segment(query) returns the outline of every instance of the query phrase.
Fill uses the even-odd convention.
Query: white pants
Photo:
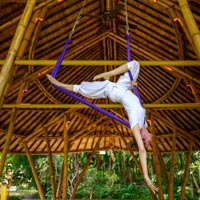
[[[137,123],[141,129],[144,124],[145,116],[145,109],[142,107],[138,98],[132,91],[125,89],[120,85],[109,81],[97,81],[93,82],[83,82],[79,85],[74,85],[73,91],[82,95],[86,97],[96,99],[101,98],[105,98],[109,97],[113,102],[117,102],[122,104],[126,111],[129,119],[129,123],[131,128],[132,129]]]

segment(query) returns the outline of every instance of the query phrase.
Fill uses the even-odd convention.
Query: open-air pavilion
[[[200,150],[200,8],[200,0],[143,0],[139,1],[123,0],[82,0],[0,0],[0,7],[0,97],[0,150],[1,154],[0,173],[2,173],[7,154],[26,154],[31,165],[41,199],[44,199],[44,194],[33,163],[31,155],[47,154],[50,159],[52,154],[64,154],[64,169],[63,178],[67,177],[67,153],[91,152],[88,162],[97,151],[108,150],[128,151],[126,146],[132,137],[129,127],[108,117],[52,87],[46,75],[52,71],[68,38],[72,40],[68,47],[57,76],[58,81],[74,84],[83,81],[91,81],[95,75],[107,71],[127,62],[127,45],[125,36],[127,32],[131,37],[130,49],[131,59],[139,61],[141,68],[138,80],[138,89],[147,113],[147,119],[153,138],[152,143],[146,150],[153,155],[159,192],[159,199],[164,199],[162,191],[161,170],[165,173],[169,186],[169,199],[173,199],[173,176],[174,170],[173,163],[175,159],[176,152],[188,152],[188,156],[183,179],[180,199],[184,199],[186,181],[192,152]],[[127,121],[127,116],[121,105],[114,103],[107,99],[90,100],[86,99],[94,104]],[[168,175],[162,161],[162,153],[171,154],[171,163],[170,176]],[[130,155],[134,157],[133,152],[138,150],[135,146],[130,151]],[[62,183],[63,191],[66,191],[67,185]],[[135,159],[136,164],[141,168],[140,163]],[[152,192],[152,200],[157,198]],[[67,199],[64,192],[62,199]],[[55,200],[60,198],[54,196]],[[87,169],[87,164],[83,171]]]

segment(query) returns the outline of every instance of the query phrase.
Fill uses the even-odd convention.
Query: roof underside
[[[3,107],[0,112],[0,150],[2,151],[8,133],[14,133],[9,148],[9,153],[24,153],[24,142],[32,153],[39,154],[47,153],[46,132],[47,134],[52,153],[63,153],[64,144],[63,140],[65,120],[70,121],[68,132],[69,138],[69,152],[91,151],[100,139],[98,150],[112,149],[121,150],[126,149],[126,143],[131,139],[132,135],[129,128],[117,122],[90,108],[82,108],[78,102],[57,90],[51,86],[45,75],[51,72],[53,65],[15,65],[12,72],[13,80],[9,82],[9,88],[6,94]],[[200,65],[181,66],[155,65],[142,65],[138,82],[138,88],[144,104],[147,109],[147,118],[150,128],[157,139],[158,148],[163,152],[169,152],[174,149],[172,141],[176,141],[176,151],[187,151],[191,143],[194,150],[200,150],[200,108],[198,102],[200,91],[199,79],[200,75]],[[156,3],[151,0],[128,1],[128,12],[129,32],[131,36],[131,58],[140,61],[173,60],[197,60],[188,30],[181,13],[177,0],[160,0]],[[125,38],[126,30],[125,10],[123,1],[93,0],[87,0],[78,23],[73,33],[72,42],[68,48],[65,60],[127,60],[126,42]],[[17,59],[26,60],[57,60],[70,33],[82,5],[80,0],[72,0],[59,1],[53,0],[39,0],[36,4],[33,15],[25,34]],[[0,59],[5,60],[19,22],[26,5],[25,0],[7,0],[0,2],[0,30],[1,34],[0,41]],[[85,65],[79,63],[75,65],[63,65],[58,72],[57,80],[73,84],[83,81],[91,81],[96,74],[115,68],[115,65]],[[189,5],[199,29],[200,27],[200,0],[190,0]],[[122,107],[106,109],[126,120],[127,116]],[[96,104],[114,104],[107,99],[92,100],[86,99]],[[28,106],[14,109],[15,104],[24,103]],[[27,92],[21,95],[25,86],[29,86]],[[146,149],[151,152],[153,148],[152,144]],[[156,107],[157,103],[165,105],[161,108]],[[33,104],[44,104],[37,107],[32,107]],[[68,104],[76,104],[71,109]],[[46,105],[52,105],[51,109],[46,107]]]

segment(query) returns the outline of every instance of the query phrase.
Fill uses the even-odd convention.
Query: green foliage
[[[8,171],[11,171],[12,173],[12,178],[9,182],[9,186],[12,185],[16,186],[19,188],[28,188],[35,187],[35,183],[30,166],[26,156],[22,155],[8,155],[6,161],[5,165],[1,179],[1,180],[8,176],[7,175]]]
[[[132,199],[136,200],[147,199],[151,199],[151,195],[144,181],[142,174],[134,162],[133,158],[126,152],[113,152],[115,159],[114,161],[109,150],[104,156],[97,153],[90,163],[77,191],[76,198],[89,199],[91,198],[96,199]],[[7,159],[2,178],[6,177],[6,172],[9,170],[13,171],[13,180],[10,185],[20,188],[33,188],[35,185],[31,170],[26,156],[16,155],[9,155]],[[187,182],[185,196],[189,200],[199,200],[199,194],[195,182],[200,183],[200,152],[194,152],[191,161]],[[68,154],[68,197],[72,195],[73,188],[83,168],[86,163],[90,153],[82,153],[78,154]],[[47,200],[51,198],[52,194],[50,182],[50,171],[47,156],[32,156],[45,193]],[[174,199],[179,199],[187,158],[187,153],[182,152],[176,154],[176,161],[174,164],[175,169],[174,174]],[[53,159],[56,181],[57,186],[63,163],[63,155],[54,155]],[[152,180],[156,186],[156,179],[154,173],[155,172],[152,158],[149,155],[147,160],[149,173]],[[168,200],[168,188],[164,174],[162,169],[162,187],[164,194],[164,199]],[[164,154],[163,159],[168,175],[170,171],[171,154]],[[135,155],[138,160],[138,154],[136,151]]]
[[[18,196],[8,196],[8,200],[22,200],[22,198]]]

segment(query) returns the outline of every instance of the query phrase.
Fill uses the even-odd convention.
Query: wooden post
[[[158,148],[156,138],[155,132],[154,121],[154,117],[152,112],[151,115],[151,122],[152,128],[151,126],[151,131],[153,135],[152,139],[153,147],[153,157],[155,168],[156,175],[159,189],[158,195],[159,193],[159,198],[160,200],[164,200],[164,196],[162,187],[161,172],[159,160],[159,151],[157,150]]]
[[[70,199],[70,200],[74,200],[76,192],[81,181],[83,176],[84,175],[89,164],[91,160],[96,152],[97,148],[99,147],[99,143],[100,143],[102,137],[99,137],[99,139],[96,144],[92,152],[88,158],[86,163],[82,171],[79,176],[77,181],[74,187],[72,195]]]
[[[44,128],[45,135],[46,137],[47,149],[48,155],[48,159],[50,170],[50,177],[52,189],[52,196],[53,200],[57,199],[56,198],[56,191],[55,176],[55,172],[53,166],[53,162],[52,157],[51,150],[49,142],[48,133],[46,129]]]
[[[3,170],[7,154],[8,150],[9,150],[9,146],[11,141],[12,135],[14,129],[14,125],[15,121],[16,113],[15,109],[12,109],[11,115],[10,122],[7,135],[6,136],[6,141],[5,141],[1,157],[0,164],[0,177],[2,174]]]
[[[69,125],[69,121],[67,121],[67,118],[65,114],[64,116],[64,128],[63,126],[64,130],[64,158],[63,165],[64,163],[63,179],[63,183],[62,181],[63,187],[63,196],[62,194],[63,200],[67,200],[67,195],[68,183],[67,185],[68,181],[68,133]]]
[[[28,144],[24,143],[24,146],[27,157],[29,161],[29,163],[31,167],[32,172],[37,186],[39,194],[41,200],[45,200],[45,196],[42,188],[42,185],[38,176],[36,169],[34,165],[34,162],[31,155],[27,145]]]
[[[11,72],[13,65],[15,61],[16,55],[18,51],[21,44],[22,40],[24,36],[25,31],[30,19],[34,7],[36,2],[36,0],[28,0],[28,2],[27,3],[20,21],[13,39],[7,55],[6,58],[5,62],[2,68],[0,75],[0,109],[2,104],[6,94],[5,95],[5,90],[8,82],[11,76]]]
[[[181,188],[181,192],[179,200],[184,200],[185,193],[185,189],[188,175],[189,171],[190,161],[191,163],[192,149],[192,142],[190,142],[190,145],[188,154],[185,168],[183,179]]]
[[[174,198],[173,196],[174,192],[173,194],[174,190],[174,167],[176,156],[176,129],[173,130],[172,147],[171,159],[170,166],[170,174],[168,188],[168,198],[169,200],[173,200]]]
[[[56,194],[56,200],[59,200],[61,195],[62,186],[63,180],[64,166],[64,161],[62,167],[60,174],[59,181]]]
[[[1,200],[7,200],[7,184],[8,184],[7,180],[3,180],[1,186]]]
[[[2,173],[4,166],[6,158],[9,148],[10,143],[12,138],[15,122],[16,114],[16,108],[13,108],[11,113],[10,122],[7,135],[6,136],[6,140],[3,148],[2,155],[0,161],[1,161],[0,164],[0,175],[1,177]],[[16,103],[21,103],[22,97],[23,83],[20,87]]]
[[[191,11],[187,0],[178,0],[179,6],[182,13],[188,29],[192,38],[193,43],[196,49],[197,58],[200,59],[200,32],[198,27],[196,23],[192,13]]]

